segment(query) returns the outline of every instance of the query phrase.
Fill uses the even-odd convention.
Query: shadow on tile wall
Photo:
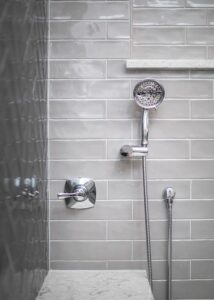
[[[0,63],[0,184],[0,300],[34,300],[46,274],[48,262],[47,219],[47,175],[46,168],[47,146],[47,48],[47,1],[26,0],[12,1],[14,0],[1,1],[0,8],[0,46],[1,50]]]

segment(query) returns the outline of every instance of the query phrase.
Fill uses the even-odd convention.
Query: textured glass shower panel
[[[29,300],[34,299],[43,281],[47,268],[47,178],[46,167],[47,145],[47,114],[46,110],[47,100],[47,2],[43,0],[9,0],[0,2],[0,128],[0,299],[9,300]]]

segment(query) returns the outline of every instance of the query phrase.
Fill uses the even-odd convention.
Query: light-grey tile
[[[210,25],[214,25],[214,9],[209,9],[207,13],[208,15],[207,19],[208,17],[208,24]]]
[[[190,73],[190,78],[208,79],[213,79],[213,70],[191,70]]]
[[[159,45],[153,46],[141,46],[135,45],[133,46],[132,47],[132,58],[139,59],[192,59],[193,56],[195,60],[196,59],[206,59],[207,57],[207,50],[205,46],[185,46],[181,45],[177,46],[169,46],[167,45],[163,46]]]
[[[208,49],[208,58],[213,59],[214,59],[214,46],[209,46]]]
[[[181,140],[161,141],[162,140],[158,141],[153,140],[151,141],[150,141],[148,158],[152,158],[159,159],[164,158],[168,159],[172,158],[173,159],[177,159],[188,158],[189,156],[189,145],[188,141]]]
[[[108,240],[146,240],[145,229],[145,225],[144,221],[112,221],[108,223]],[[167,240],[167,221],[150,221],[151,235],[151,240]],[[173,221],[173,239],[190,239],[190,223],[187,221]]]
[[[76,100],[61,100],[57,101],[50,101],[49,108],[49,114],[50,118],[55,119],[104,119],[106,115],[106,105],[104,101],[100,101]]]
[[[110,261],[106,264],[108,264],[108,269],[113,270],[121,270],[126,269],[124,270],[139,269],[146,269],[147,265],[147,262],[144,260],[134,260],[130,261]],[[154,265],[154,260],[153,263]]]
[[[50,22],[50,39],[54,40],[67,39],[105,39],[107,35],[107,29],[106,24],[105,22],[85,21],[56,21],[54,22]]]
[[[207,279],[214,278],[214,260],[192,260],[191,265],[191,271],[192,279]]]
[[[214,124],[213,120],[156,120],[151,120],[150,138],[155,139],[210,139],[214,139]],[[137,139],[140,135],[140,121],[133,121],[133,138]]]
[[[81,140],[67,141],[62,141],[56,140],[58,141],[51,141],[49,142],[50,154],[50,159],[53,160],[74,159],[101,159],[106,157],[106,142],[103,140],[86,140],[79,141]]]
[[[53,79],[77,79],[81,78],[83,79],[92,78],[101,79],[105,77],[106,68],[105,65],[105,61],[101,60],[88,60],[80,59],[78,60],[51,60],[49,61],[50,69],[50,78]]]
[[[167,299],[167,281],[154,281],[153,288],[153,294],[155,299],[158,300],[163,300]]]
[[[191,156],[192,158],[201,159],[213,159],[214,157],[214,140],[209,140],[205,141],[201,140],[193,140],[191,143]]]
[[[214,199],[214,181],[212,180],[201,180],[203,181],[197,180],[193,180],[192,183],[192,198],[195,199]]]
[[[183,281],[175,281],[173,284],[174,292],[176,296],[182,299],[186,297],[187,296],[192,299],[201,299],[205,300],[210,299],[213,297],[213,283],[214,283],[212,279],[206,281],[202,280],[195,280],[190,282],[190,284],[189,285],[187,280],[187,282]]]
[[[111,101],[107,101],[107,117],[111,119],[121,119],[121,118],[125,119],[129,118],[127,119],[139,118],[142,114],[142,110],[136,105],[135,101],[131,100],[123,101],[125,100],[117,101],[113,101],[115,100]]]
[[[199,27],[194,28],[188,28],[187,31],[187,42],[191,44],[207,44],[209,45],[214,43],[214,28],[210,27]]]
[[[173,9],[142,9],[138,8],[140,9],[133,9],[133,24],[136,25],[205,25],[206,23],[206,10],[200,9],[177,9],[179,8]]]
[[[50,58],[56,58],[61,59],[72,58],[70,59],[79,58],[93,58],[97,59],[102,58],[128,58],[130,49],[129,48],[129,41],[109,41],[111,40],[105,41],[84,41],[79,40],[75,41],[54,41],[50,42]]]
[[[212,100],[205,100],[203,101],[191,101],[191,114],[192,118],[196,118],[213,119],[214,117],[214,101]]]
[[[106,238],[106,224],[105,222],[97,221],[51,221],[50,224],[50,239],[53,240],[105,240]]]
[[[129,22],[108,22],[108,35],[107,35],[109,39],[126,39],[130,38],[130,26]]]
[[[174,206],[174,210],[173,214],[175,219],[208,219],[213,218],[213,214],[212,214],[214,206],[214,201],[212,200],[206,200],[202,199],[201,201],[197,200],[196,201],[192,200],[186,201],[177,201]]]
[[[51,261],[50,263],[50,267],[51,269],[60,270],[102,270],[106,269],[106,262],[104,261],[65,261],[61,260],[63,261]]]
[[[141,180],[132,181],[125,180],[121,181],[109,181],[109,199],[115,200],[118,199],[129,199],[136,200],[143,199],[143,195],[142,182]],[[177,199],[186,199],[190,198],[190,185],[189,181],[182,180],[180,181],[176,181],[165,180],[161,181],[148,181],[148,190],[149,198],[152,199],[161,199],[163,190],[166,186],[172,186],[174,187],[176,191],[176,195]]]
[[[189,200],[180,200],[174,202],[173,207],[173,219],[209,219],[213,219],[214,200],[203,200],[199,201]],[[150,218],[156,220],[165,219],[167,218],[166,213],[167,213],[165,204],[163,200],[161,201],[150,201]],[[144,219],[144,212],[143,201],[134,201],[133,206],[133,218],[136,220]]]
[[[214,165],[214,160],[203,160],[205,161],[199,160],[166,160],[164,161],[148,161],[148,178],[151,179],[214,179],[214,171],[213,173]],[[133,175],[135,179],[141,178],[142,174],[141,173],[141,166],[138,161],[134,161],[133,166]]]
[[[87,177],[89,176],[96,179],[130,179],[131,177],[130,161],[52,161],[50,168],[50,179],[60,180],[68,178],[77,177]]]
[[[213,0],[186,0],[187,6],[188,7],[206,7],[204,8],[210,7],[214,7],[214,5]]]
[[[152,241],[151,245],[152,247],[152,258],[156,260],[165,260],[166,257],[167,243],[166,241]],[[146,253],[146,242],[144,241],[134,241],[133,244],[133,256],[134,260],[137,260],[146,259],[147,254]]]
[[[118,121],[114,120],[84,120],[80,121],[66,120],[50,120],[50,139],[69,139],[73,138],[80,139],[91,139],[96,138],[100,139],[109,138],[131,138],[131,121],[122,120]]]
[[[104,242],[98,241],[83,241],[77,242],[79,241],[56,242],[52,241],[50,250],[51,250],[50,256],[51,260],[106,260],[131,259],[131,242],[125,241],[118,242],[114,241],[102,241]]]
[[[163,0],[159,1],[155,0],[133,0],[133,6],[136,7],[159,7],[157,8],[166,7],[184,7],[184,0]]]
[[[214,282],[211,278],[211,280],[206,280],[180,281],[175,281],[173,284],[173,292],[175,296],[176,299],[204,299],[204,300],[208,299],[212,299],[214,294]]]
[[[173,279],[189,279],[190,277],[190,262],[188,261],[184,261],[178,260],[180,261],[173,261],[172,264],[172,270],[173,276],[172,274]],[[145,261],[139,261],[133,260],[135,261],[112,261],[108,262],[108,269],[146,269],[147,267],[147,262]],[[166,261],[160,261],[154,260],[152,261],[153,273],[153,279],[156,280],[166,280],[167,274],[167,265]]]
[[[173,258],[176,259],[213,259],[214,255],[213,251],[214,241],[189,241],[185,240],[187,241],[173,241]],[[161,241],[153,241],[152,244],[152,255],[153,259],[164,259],[166,258],[167,250],[167,242]],[[134,259],[144,259],[146,258],[145,243],[144,241],[134,241]]]
[[[203,99],[212,98],[213,94],[213,85],[211,81],[209,80],[161,80],[160,82],[162,83],[165,89],[167,98],[182,98],[187,99],[185,98],[194,99]],[[135,82],[133,82],[134,86]]]
[[[70,98],[79,99],[96,99],[117,98],[115,99],[122,98],[129,98],[129,84],[128,80],[50,80],[50,99],[72,99]]]
[[[145,45],[146,44],[172,44],[170,45],[177,44],[184,44],[185,42],[185,29],[183,28],[171,27],[161,27],[163,28],[157,27],[134,27],[133,30],[133,42],[137,44],[141,44]]]
[[[198,220],[196,221],[192,220],[191,223],[191,238],[194,239],[214,239],[214,220]]]
[[[151,220],[166,220],[167,218],[167,214],[166,207],[164,201],[151,201],[150,199],[149,203],[150,217]],[[140,200],[142,201],[134,201],[133,204],[133,219],[136,220],[143,220],[145,217],[144,210],[144,206],[143,199]]]
[[[97,201],[95,206],[93,209],[83,210],[73,210],[67,209],[62,201],[51,201],[50,206],[50,219],[53,220],[130,220],[132,217],[132,205],[131,201]]]
[[[170,118],[173,119],[181,118],[182,119],[189,118],[189,102],[187,101],[178,101],[174,100],[172,101],[168,100],[168,101],[163,102],[161,106],[157,110],[153,111],[151,111],[150,116],[151,119],[155,118],[160,119]],[[108,101],[107,104],[107,114],[108,118],[123,118],[127,119],[131,118],[133,119],[137,118],[141,118],[142,114],[142,109],[132,100],[127,101],[121,100],[117,100],[119,101]]]
[[[76,2],[68,2],[61,1],[57,2],[52,2],[50,9],[50,19],[71,19],[75,20],[94,19],[106,20],[113,19],[127,19],[129,16],[128,3],[126,2],[117,1],[99,2],[98,3],[94,2],[81,1],[80,3]]]

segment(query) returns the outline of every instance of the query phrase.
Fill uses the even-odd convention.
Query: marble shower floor
[[[110,271],[106,270],[98,271],[72,270],[74,271],[60,270],[50,270],[47,276],[36,300],[154,300],[148,281],[146,273],[144,270],[118,270]]]

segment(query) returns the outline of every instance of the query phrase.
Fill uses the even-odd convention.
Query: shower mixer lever
[[[58,199],[64,199],[72,197],[78,197],[78,201],[82,201],[84,200],[86,196],[86,191],[82,188],[78,188],[80,189],[76,189],[74,192],[70,193],[58,193],[57,195]],[[79,199],[82,198],[82,200]]]

